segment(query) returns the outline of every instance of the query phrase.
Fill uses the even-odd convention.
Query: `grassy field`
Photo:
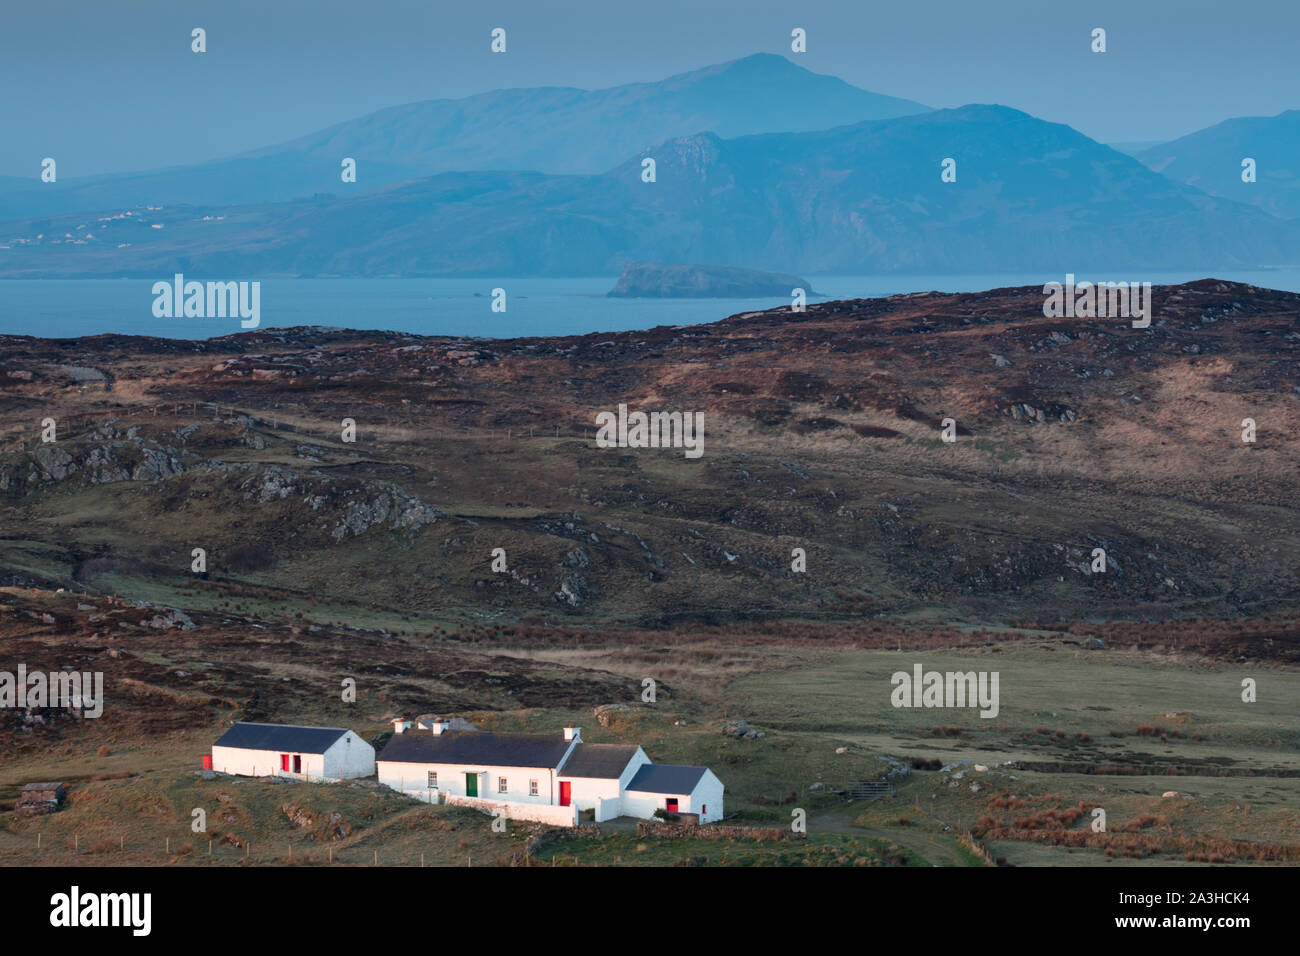
[[[658,649],[642,645],[484,651],[484,661],[530,662],[554,675],[602,672],[634,702],[640,674],[659,674],[666,690],[655,704],[632,703],[600,724],[587,709],[518,706],[462,712],[483,730],[547,732],[577,722],[587,741],[639,743],[656,762],[705,764],[726,783],[729,822],[787,827],[797,814],[807,819],[808,838],[794,841],[638,839],[621,824],[597,838],[573,837],[541,847],[535,861],[555,865],[987,865],[989,860],[1018,865],[1295,862],[1300,858],[1300,805],[1294,793],[1300,770],[1300,738],[1291,703],[1300,698],[1300,674],[1281,667],[1251,670],[1259,685],[1258,703],[1241,702],[1239,667],[1130,651],[1088,651],[1032,636],[1022,643],[928,652],[758,646],[729,651],[722,642]],[[147,742],[85,721],[65,747],[26,751],[0,765],[0,801],[13,800],[22,782],[57,778],[70,784],[70,803],[59,814],[25,821],[0,813],[0,864],[138,862],[216,864],[304,863],[431,865],[508,862],[542,828],[512,822],[505,834],[492,832],[490,817],[456,808],[424,806],[372,785],[317,784],[195,776],[199,760],[236,708],[233,703],[193,726],[174,727]],[[889,675],[919,661],[928,669],[999,672],[1000,713],[986,720],[972,710],[894,708]],[[914,769],[895,779],[892,797],[851,803],[841,794],[850,783],[876,779],[900,764]],[[386,730],[383,694],[368,707],[327,715],[371,737]],[[194,656],[139,649],[137,660],[168,669]],[[724,722],[741,717],[765,736],[746,740],[720,734]],[[195,807],[207,813],[207,835],[190,831]],[[1106,813],[1105,833],[1089,829],[1098,806]],[[719,659],[732,663],[727,679],[716,677]],[[276,665],[258,682],[293,672]],[[163,692],[168,670],[148,685]]]

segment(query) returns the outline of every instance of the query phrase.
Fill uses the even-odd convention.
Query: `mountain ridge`
[[[732,135],[762,131],[797,131],[930,109],[921,104],[860,89],[836,77],[815,73],[775,54],[756,54],[661,79],[595,90],[572,87],[518,87],[391,106],[295,138],[199,164],[67,180],[53,186],[33,180],[0,180],[0,220],[123,206],[169,204],[229,205],[291,200],[319,193],[343,194],[444,172],[489,170],[596,174],[651,142],[715,127]],[[358,160],[357,186],[341,183],[340,164],[346,156]]]
[[[1300,219],[1300,109],[1290,109],[1271,116],[1234,117],[1179,138],[1138,152],[1137,157],[1154,170],[1176,181],[1196,186],[1209,194],[1256,206],[1282,219]],[[1242,182],[1242,163],[1247,157],[1256,161],[1256,182]]]
[[[1300,246],[1300,226],[1178,183],[1072,129],[1002,105],[972,105],[797,134],[758,134],[730,139],[708,132],[668,139],[597,175],[486,171],[440,174],[355,195],[221,209],[175,207],[151,212],[150,230],[139,217],[98,225],[72,217],[5,224],[0,236],[10,240],[0,276],[149,276],[199,270],[215,275],[394,276],[572,276],[617,274],[624,261],[697,262],[801,275],[886,273],[1127,270],[1256,268],[1286,264]],[[941,181],[941,160],[956,157],[956,182]],[[88,233],[71,254],[62,239],[34,239],[35,235],[78,236]],[[656,180],[642,182],[642,161],[656,158]]]

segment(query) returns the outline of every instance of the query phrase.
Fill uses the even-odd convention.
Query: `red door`
[[[560,784],[560,806],[571,806],[571,783],[563,780]]]
[[[679,804],[677,798],[666,798],[666,812],[671,813],[677,813]]]
[[[281,754],[282,770],[286,772],[290,770],[290,754]]]

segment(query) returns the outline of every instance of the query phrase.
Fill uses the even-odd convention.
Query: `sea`
[[[357,329],[398,331],[426,335],[505,338],[615,332],[712,322],[739,313],[790,305],[790,297],[727,299],[630,299],[605,297],[618,277],[576,278],[419,278],[329,279],[265,278],[260,287],[260,328],[316,325]],[[201,340],[241,332],[239,318],[156,318],[153,313],[153,279],[0,280],[0,333],[65,339],[109,333]],[[844,275],[806,276],[813,289],[809,302],[923,292],[964,292],[1065,281],[1065,272],[1055,276],[1042,273],[963,275]],[[1242,272],[1214,272],[1214,277],[1300,293],[1300,268]],[[1131,275],[1077,274],[1077,281],[1149,281],[1158,286],[1206,278],[1206,272]],[[493,311],[493,289],[505,289],[504,311]],[[1154,301],[1158,318],[1159,293]]]

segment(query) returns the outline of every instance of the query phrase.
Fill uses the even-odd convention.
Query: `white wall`
[[[466,765],[431,764],[385,761],[381,759],[376,762],[378,781],[394,789],[414,795],[416,791],[427,792],[427,774],[431,771],[438,773],[438,790],[450,796],[467,797],[465,774],[486,771],[486,776],[480,776],[477,798],[491,801],[538,805],[551,805],[559,803],[559,790],[553,770],[545,768],[489,767]],[[498,777],[506,776],[508,789],[505,793],[498,792]],[[529,781],[537,780],[539,793],[534,796],[529,793]]]
[[[622,810],[625,815],[647,819],[653,818],[655,810],[664,808],[666,798],[674,795],[644,793],[628,791],[624,793],[621,800]],[[679,800],[683,799],[682,795],[677,795]]]
[[[690,796],[690,805],[684,812],[699,812],[701,823],[721,820],[723,816],[724,784],[710,771],[706,771]],[[707,812],[702,811],[701,807],[707,807]]]
[[[577,806],[556,806],[527,803],[502,802],[494,800],[486,800],[447,794],[444,801],[449,804],[473,807],[486,813],[492,814],[499,810],[504,810],[508,819],[531,821],[563,826],[575,826],[577,822]]]
[[[324,776],[333,779],[350,779],[368,777],[375,775],[376,761],[374,748],[350,730],[324,753]]]
[[[583,810],[595,808],[600,799],[618,799],[620,795],[619,779],[613,778],[573,778],[562,776],[558,780],[571,783],[571,799],[574,805]],[[558,786],[557,788],[557,804],[558,802]]]
[[[622,801],[620,797],[608,798],[597,798],[595,807],[594,822],[598,823],[617,818],[623,814]]]
[[[281,770],[281,751],[270,751],[214,746],[212,752],[214,770],[225,773],[249,776],[286,776],[300,778],[321,778],[324,774],[324,754],[301,754],[302,774],[287,773]]]

